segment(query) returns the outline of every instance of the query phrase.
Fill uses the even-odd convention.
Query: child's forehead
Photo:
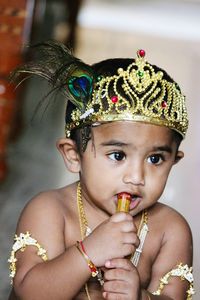
[[[115,139],[120,141],[128,142],[140,140],[145,142],[150,139],[158,141],[166,142],[172,140],[172,133],[170,129],[164,126],[160,126],[147,123],[131,121],[114,121],[112,122],[103,123],[97,126],[93,127],[93,130],[95,137],[101,140],[113,140]]]

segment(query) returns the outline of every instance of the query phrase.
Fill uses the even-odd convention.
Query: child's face
[[[93,128],[93,141],[89,140],[86,150],[83,154],[80,165],[81,182],[83,188],[82,193],[85,198],[109,214],[113,214],[116,210],[117,194],[122,192],[126,192],[132,194],[131,210],[131,214],[134,215],[157,202],[163,191],[171,168],[175,162],[183,156],[183,152],[177,151],[177,144],[173,139],[171,131],[167,128],[143,123],[127,121],[128,122],[112,122]]]

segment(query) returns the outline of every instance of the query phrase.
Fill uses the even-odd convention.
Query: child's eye
[[[108,157],[112,160],[116,161],[120,161],[124,160],[126,156],[125,157],[125,153],[120,151],[121,152],[114,152],[110,154],[108,154]]]
[[[147,159],[148,162],[152,164],[157,165],[161,164],[164,160],[164,157],[160,154],[156,154],[149,156]]]

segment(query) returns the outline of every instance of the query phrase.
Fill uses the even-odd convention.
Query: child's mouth
[[[121,194],[126,193],[124,194],[129,194],[131,197],[130,206],[129,210],[131,210],[135,209],[138,205],[142,198],[141,195],[137,194],[131,194],[124,192],[120,193]],[[117,196],[116,203],[117,204],[119,193]]]
[[[137,207],[137,206],[141,200],[141,196],[139,195],[132,195],[131,197],[130,210],[131,210]]]

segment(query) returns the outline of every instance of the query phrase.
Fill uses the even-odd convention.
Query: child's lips
[[[137,198],[132,198],[130,205],[130,210],[132,210],[136,208],[140,202],[141,201],[141,197],[135,197]]]

